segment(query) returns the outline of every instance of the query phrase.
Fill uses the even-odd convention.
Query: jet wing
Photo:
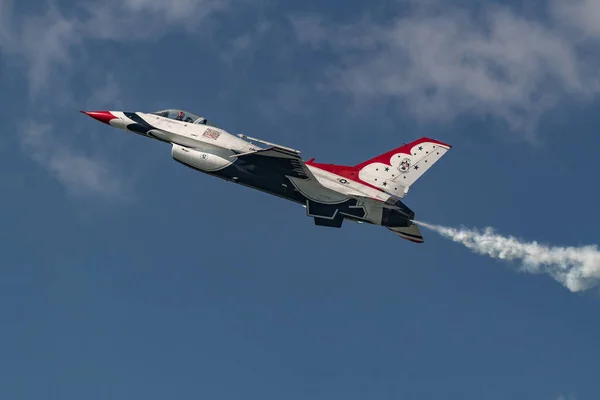
[[[318,203],[329,204],[338,204],[348,200],[348,196],[325,187],[318,180],[312,173],[302,159],[299,153],[290,149],[275,146],[257,150],[252,152],[237,154],[234,157],[245,159],[256,166],[264,168],[275,174],[280,174],[288,179],[300,193],[310,200]]]
[[[231,157],[242,158],[250,158],[260,162],[260,164],[279,170],[287,175],[303,179],[309,179],[314,177],[305,164],[297,152],[279,147],[268,147],[270,148],[261,149],[244,153],[237,154]]]

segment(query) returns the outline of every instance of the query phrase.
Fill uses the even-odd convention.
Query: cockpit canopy
[[[190,123],[207,125],[216,126],[213,124],[209,123],[207,119],[186,111],[177,109],[170,109],[152,112],[152,114],[171,119]]]

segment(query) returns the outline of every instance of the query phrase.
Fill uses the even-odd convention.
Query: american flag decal
[[[208,128],[203,134],[202,136],[205,137],[215,140],[219,137],[221,133],[219,131]]]

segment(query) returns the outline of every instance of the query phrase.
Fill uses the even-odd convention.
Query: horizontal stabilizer
[[[416,243],[424,243],[424,239],[420,231],[418,226],[413,224],[409,227],[403,228],[405,227],[399,228],[387,228],[397,235],[402,238]]]

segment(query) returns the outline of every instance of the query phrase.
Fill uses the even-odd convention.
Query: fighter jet
[[[183,110],[169,109],[155,112],[81,111],[94,119],[119,129],[170,144],[172,158],[179,163],[209,175],[265,192],[305,206],[307,216],[313,218],[316,226],[341,228],[344,220],[383,226],[402,238],[417,243],[425,242],[418,227],[414,222],[415,213],[400,200],[406,196],[411,186],[452,147],[437,140],[424,137],[355,165],[339,165],[316,162],[314,158],[304,161],[299,150],[240,134],[233,135],[205,118]]]

